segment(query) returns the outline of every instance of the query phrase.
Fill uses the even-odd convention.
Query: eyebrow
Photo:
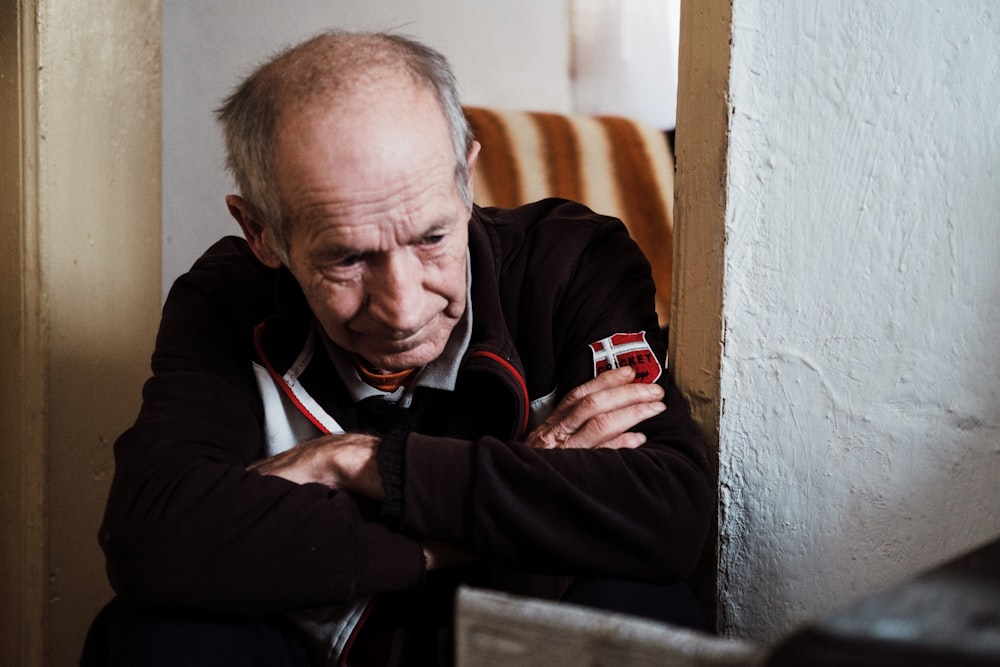
[[[435,221],[424,229],[417,232],[407,239],[407,244],[410,245],[422,242],[426,237],[447,232],[454,228],[457,225],[447,218],[442,218]]]
[[[323,246],[312,253],[314,260],[322,260],[341,259],[354,256],[363,256],[380,251],[337,244],[331,244]],[[442,219],[434,222],[425,229],[414,234],[407,240],[406,245],[412,245],[422,242],[428,236],[445,233],[454,228],[456,224],[446,219]]]
[[[451,221],[445,220],[438,220],[426,229],[415,236],[411,241],[418,241],[423,239],[430,235],[447,231],[455,226]]]

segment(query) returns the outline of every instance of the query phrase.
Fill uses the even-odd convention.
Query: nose
[[[423,289],[422,284],[423,268],[420,260],[404,249],[386,255],[377,268],[368,278],[366,288],[368,299],[367,310],[370,317],[382,326],[403,337],[417,331],[423,323]]]

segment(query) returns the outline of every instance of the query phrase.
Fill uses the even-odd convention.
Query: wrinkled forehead
[[[332,104],[312,104],[287,114],[279,128],[273,155],[274,172],[283,211],[291,221],[370,218],[363,213],[435,208],[438,202],[446,201],[452,209],[452,201],[457,198],[455,155],[446,121],[432,93],[419,87],[391,85],[380,91],[370,89]]]
[[[304,160],[309,162],[326,161],[326,168],[365,170],[375,168],[389,168],[396,164],[403,167],[413,160],[412,166],[430,169],[439,161],[446,161],[453,168],[455,155],[446,118],[433,93],[424,87],[396,79],[387,79],[382,86],[365,86],[346,93],[288,107],[280,116],[271,158],[278,174]]]
[[[375,141],[380,140],[397,142],[439,142],[454,156],[454,150],[446,116],[433,90],[410,77],[383,72],[332,92],[298,99],[283,106],[279,113],[275,136],[274,149],[286,148],[282,143],[294,142],[298,136],[310,136],[314,141],[322,139],[324,145],[339,145],[346,148],[356,143],[369,151],[377,151],[381,148]]]

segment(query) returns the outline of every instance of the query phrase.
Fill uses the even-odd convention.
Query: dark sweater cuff
[[[398,430],[392,430],[383,437],[379,445],[377,456],[377,462],[382,481],[382,485],[385,496],[381,509],[381,517],[393,524],[397,523],[403,514],[404,447],[408,435],[408,431]]]

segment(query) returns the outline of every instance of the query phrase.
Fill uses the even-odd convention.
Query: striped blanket
[[[475,199],[479,205],[509,207],[547,197],[561,197],[581,202],[598,212],[621,218],[650,261],[657,292],[656,307],[661,327],[668,326],[672,255],[673,162],[668,141],[662,132],[632,120],[618,117],[580,116],[467,107],[466,112],[476,138],[483,146],[478,163],[475,182]]]

